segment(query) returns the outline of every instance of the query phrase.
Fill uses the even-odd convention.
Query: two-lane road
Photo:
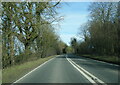
[[[38,68],[25,76],[20,79],[16,82],[14,83],[91,83],[92,79],[90,75],[86,74],[89,73],[102,81],[106,83],[118,83],[118,67],[120,66],[115,66],[104,63],[98,62],[91,59],[89,59],[72,55],[63,55],[59,56],[56,56],[58,57],[54,58]],[[86,71],[85,72],[78,67],[80,66],[82,68]]]

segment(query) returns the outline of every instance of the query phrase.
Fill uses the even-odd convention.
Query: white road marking
[[[45,62],[31,71],[26,74],[22,77],[11,84],[11,85],[15,85],[13,84],[16,83],[22,79],[27,76],[31,73],[33,72],[47,63],[54,59],[54,58],[51,59]]]
[[[66,55],[67,60],[74,66],[72,67],[74,67],[84,76],[92,83],[97,83],[106,84],[104,82],[96,77],[92,74],[87,71],[80,66],[78,65],[73,61],[69,58],[68,59]],[[95,82],[96,81],[98,82]]]
[[[94,79],[98,79],[96,80],[100,83],[105,83],[99,79],[84,69],[78,65],[73,61],[70,59],[71,61],[72,62],[78,67],[82,70],[89,75]]]
[[[103,63],[114,66],[118,66],[116,67],[120,66],[120,65],[109,63],[104,61],[92,59],[93,58],[85,58],[91,60],[98,62]]]
[[[83,72],[77,67],[67,58],[67,59],[73,66],[74,67],[84,76],[92,83],[97,83],[94,81]]]
[[[103,61],[95,60],[94,61],[107,64],[110,65],[119,67],[118,66],[120,65],[108,63]],[[93,59],[92,58],[92,60],[93,60]]]

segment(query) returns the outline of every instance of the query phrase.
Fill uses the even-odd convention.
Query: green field
[[[2,83],[11,83],[15,81],[21,77],[35,68],[46,61],[56,56],[49,56],[51,57],[41,58],[37,60],[31,61],[18,65],[17,65],[10,67],[7,68],[2,70]]]

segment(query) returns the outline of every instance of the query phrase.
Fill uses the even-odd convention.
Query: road
[[[54,58],[49,61],[43,65],[39,67],[35,70],[31,72],[15,82],[16,83],[118,83],[119,80],[118,79],[119,71],[118,73],[119,66],[109,65],[111,64],[104,63],[94,60],[82,57],[74,56],[75,55],[70,55],[66,54],[68,55],[61,55]]]

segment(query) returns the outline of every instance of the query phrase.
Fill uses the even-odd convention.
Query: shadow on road
[[[70,58],[80,59],[80,56],[77,56],[73,54],[65,54],[61,55],[58,57],[55,58],[67,58],[65,57]]]

